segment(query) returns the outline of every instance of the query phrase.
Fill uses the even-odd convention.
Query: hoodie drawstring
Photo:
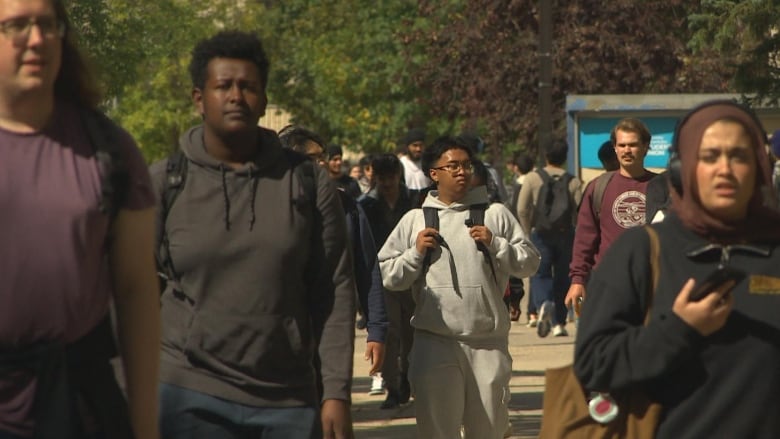
[[[222,179],[223,194],[225,210],[224,219],[226,230],[230,231],[230,202],[228,194],[227,184],[226,177],[226,170],[224,165],[220,163],[220,168]]]
[[[252,232],[255,221],[256,221],[255,202],[258,184],[259,183],[257,175],[252,175],[252,190],[250,202],[251,217],[250,222],[250,226],[249,230]]]

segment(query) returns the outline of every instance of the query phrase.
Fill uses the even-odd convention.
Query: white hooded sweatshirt
[[[500,203],[491,204],[485,212],[484,223],[494,236],[488,248],[495,272],[495,279],[488,262],[478,249],[465,224],[470,215],[469,206],[489,203],[485,186],[472,189],[461,201],[446,205],[439,200],[437,191],[430,191],[422,206],[439,209],[439,233],[446,243],[433,250],[430,266],[424,274],[424,255],[418,252],[415,244],[417,235],[425,226],[423,209],[413,209],[406,214],[391,233],[379,253],[379,260],[384,286],[389,290],[399,291],[411,289],[416,305],[411,324],[417,329],[465,341],[507,338],[510,325],[509,316],[502,298],[510,275],[519,278],[527,277],[536,272],[540,262],[540,254],[527,238],[514,216]]]

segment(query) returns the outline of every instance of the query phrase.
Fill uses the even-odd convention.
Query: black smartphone
[[[732,289],[748,275],[744,271],[731,267],[725,266],[721,266],[707,276],[702,280],[697,282],[696,285],[690,295],[690,301],[697,301],[701,300],[707,295],[729,281],[733,281]]]

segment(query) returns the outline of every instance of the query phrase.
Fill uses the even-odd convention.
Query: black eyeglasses
[[[48,16],[41,17],[18,17],[0,21],[0,33],[11,40],[16,46],[25,44],[28,40],[33,26],[37,25],[42,36],[47,39],[62,38],[64,37],[66,29],[65,23],[57,18]]]
[[[433,167],[432,169],[443,171],[447,171],[454,174],[462,170],[467,173],[472,173],[474,169],[471,161],[465,161],[461,162],[451,162],[446,164],[439,167]]]

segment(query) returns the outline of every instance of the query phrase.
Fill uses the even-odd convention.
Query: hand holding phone
[[[701,281],[697,281],[695,286],[689,297],[690,301],[695,302],[699,301],[728,282],[733,281],[732,285],[730,289],[734,287],[748,275],[743,271],[732,267],[724,266],[719,266],[716,270],[712,272]]]

